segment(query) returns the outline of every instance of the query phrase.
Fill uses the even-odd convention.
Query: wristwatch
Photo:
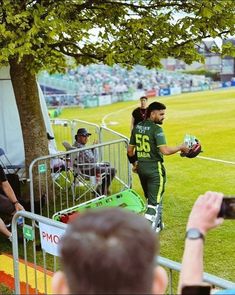
[[[192,240],[201,239],[204,241],[204,235],[198,230],[200,229],[194,228],[190,228],[186,233],[186,234],[185,238],[188,239]]]

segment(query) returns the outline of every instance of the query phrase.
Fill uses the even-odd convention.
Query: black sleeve
[[[194,285],[190,286],[184,286],[182,289],[182,293],[180,294],[185,295],[209,295],[211,294],[210,290],[211,292],[211,286],[199,285]]]
[[[132,111],[132,115],[135,119],[136,115],[138,115],[138,108],[137,108]]]
[[[0,182],[8,181],[7,180],[7,178],[3,169],[1,165],[0,166]]]

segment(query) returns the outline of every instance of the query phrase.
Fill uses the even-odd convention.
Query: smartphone
[[[223,217],[225,219],[235,219],[235,197],[229,197],[225,196],[223,199],[220,210],[218,216],[219,217]]]

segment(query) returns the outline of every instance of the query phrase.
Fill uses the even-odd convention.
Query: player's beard
[[[155,120],[155,124],[162,125],[163,124],[163,120],[159,121],[158,119],[156,122]]]

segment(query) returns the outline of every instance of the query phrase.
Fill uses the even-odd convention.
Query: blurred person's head
[[[141,98],[140,96],[140,106],[142,109],[146,109],[147,107],[147,102],[148,98],[146,96],[142,96]]]
[[[167,283],[167,276],[165,271],[160,267],[155,268],[155,255],[159,252],[158,240],[154,232],[147,221],[142,217],[123,209],[117,208],[107,208],[103,209],[91,210],[84,214],[82,214],[70,224],[69,224],[65,234],[62,238],[60,244],[61,261],[63,270],[58,272],[54,275],[52,287],[54,293],[61,294],[148,294],[152,293],[159,294],[164,293]]]

